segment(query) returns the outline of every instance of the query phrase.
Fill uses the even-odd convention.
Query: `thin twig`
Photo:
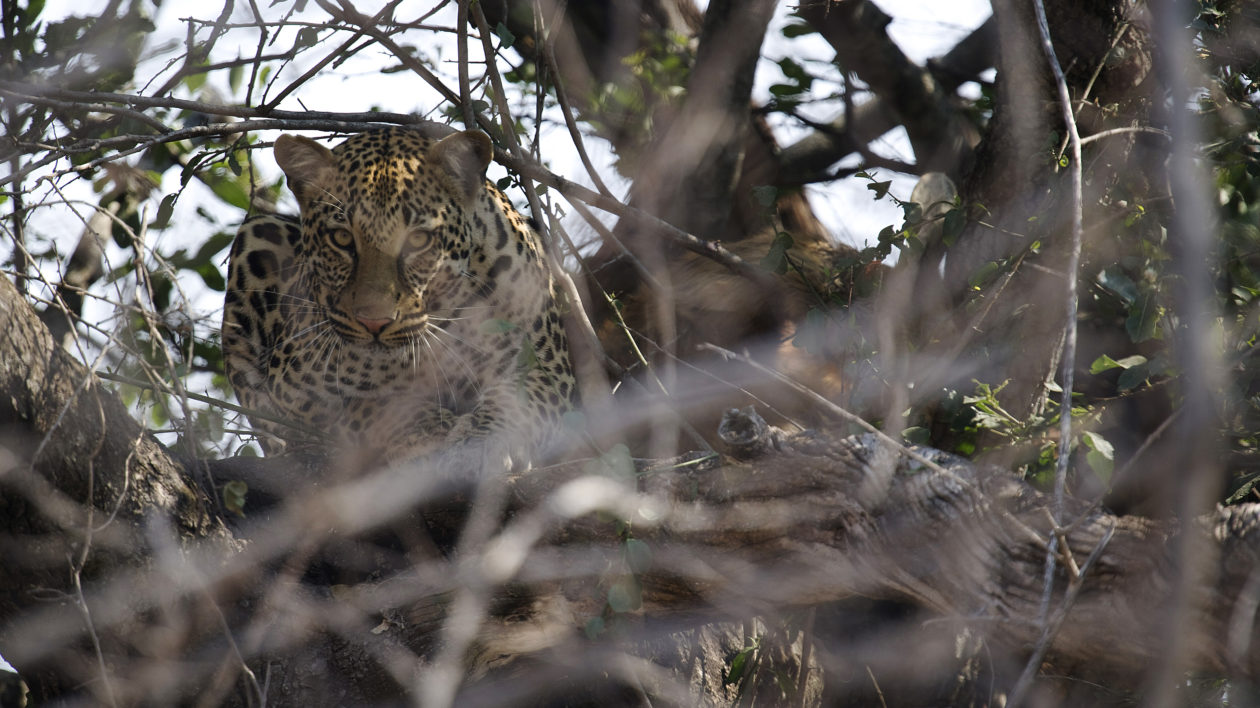
[[[327,432],[304,426],[293,420],[264,411],[242,407],[224,400],[185,390],[182,395],[190,399],[226,409],[247,416],[252,419],[260,419],[281,424],[299,431],[322,438],[327,437]],[[177,396],[181,394],[163,382],[149,382],[118,374],[98,370],[95,375],[102,379],[109,380],[143,389]]]
[[[208,114],[245,118],[301,119],[308,118],[354,122],[371,122],[404,124],[425,122],[416,115],[384,112],[339,113],[312,111],[292,111],[236,105],[220,104],[162,96],[147,96],[125,93],[76,91],[44,85],[8,80],[0,80],[0,92],[8,92],[34,103],[40,98],[69,100],[78,103],[114,103],[143,108],[171,108]]]
[[[1101,139],[1118,135],[1132,133],[1146,133],[1160,136],[1171,141],[1171,134],[1165,130],[1149,126],[1126,126],[1103,130],[1087,136],[1081,137],[1080,141],[1082,145]]]
[[[552,77],[552,85],[568,130],[579,157],[594,185],[601,195],[612,197],[611,193],[601,179],[586,151],[583,137],[577,126],[573,113],[554,54],[554,33],[542,27],[541,48],[546,65]],[[562,24],[567,4],[566,0],[559,0],[556,11],[557,25]],[[536,2],[535,14],[541,20],[542,14]]]
[[[1109,543],[1117,527],[1113,522],[1082,565],[1079,573],[1070,584],[1062,603],[1053,616],[1044,623],[1042,634],[1020,677],[1011,691],[1006,705],[1010,708],[1017,708],[1023,701],[1042,662],[1052,643],[1084,585],[1086,575]]]
[[[82,616],[88,634],[92,643],[102,682],[105,688],[105,698],[108,705],[117,707],[118,703],[113,688],[113,684],[104,659],[102,646],[82,587],[80,568],[72,565],[71,579],[76,604]]]
[[[457,64],[460,99],[459,103],[462,112],[464,124],[467,129],[472,129],[476,127],[476,117],[472,107],[469,73],[468,68],[468,36],[467,32],[468,18],[468,5],[471,0],[458,0],[457,7]]]
[[[1067,269],[1065,302],[1066,334],[1064,339],[1062,363],[1062,401],[1060,413],[1060,443],[1055,475],[1053,508],[1056,524],[1061,526],[1067,465],[1071,447],[1071,400],[1073,388],[1076,352],[1078,299],[1076,277],[1079,265],[1083,235],[1083,205],[1081,139],[1075,122],[1070,93],[1065,76],[1055,53],[1051,40],[1043,0],[1034,0],[1042,47],[1054,76],[1064,123],[1070,139],[1070,171],[1072,191],[1072,239]]]
[[[360,28],[390,52],[405,66],[419,76],[445,99],[453,105],[459,105],[460,101],[458,94],[450,89],[419,60],[411,53],[403,49],[386,34],[375,27],[371,19],[358,12],[349,0],[339,0],[342,7],[336,8],[327,0],[316,0],[317,4],[333,17]]]
[[[865,668],[870,679],[873,687],[879,700],[879,705],[883,708],[888,708],[887,703],[881,688],[872,670],[868,664]]]
[[[1107,50],[1095,65],[1094,70],[1076,102],[1083,107],[1108,61],[1119,42],[1129,30],[1131,26],[1128,22],[1124,22],[1116,32]],[[1069,146],[1070,135],[1065,135],[1056,155],[1056,159],[1061,158],[1064,151]]]
[[[294,129],[352,132],[379,128],[385,125],[432,125],[431,121],[416,115],[382,112],[339,113],[335,112],[268,110],[244,106],[221,105],[183,99],[140,96],[116,93],[75,92],[19,82],[0,80],[0,95],[9,94],[35,104],[54,99],[120,103],[149,108],[174,108],[247,120],[186,127],[159,135],[121,135],[105,139],[87,140],[64,146],[50,145],[27,146],[50,154],[0,178],[0,186],[11,184],[28,174],[59,160],[67,153],[91,152],[118,147],[117,152],[71,168],[65,172],[90,170],[104,163],[148,149],[156,144],[195,138],[231,135],[252,131]],[[683,248],[718,262],[734,272],[763,285],[771,281],[769,274],[744,260],[717,242],[702,239],[650,214],[556,174],[531,157],[496,150],[496,160],[509,169],[557,191],[614,215],[636,222],[673,241]],[[404,53],[399,57],[409,68],[433,76],[430,72]],[[442,85],[445,98],[458,106],[459,97]],[[401,52],[397,45],[374,35],[376,39]],[[490,121],[478,116],[478,123],[484,130]]]
[[[1071,452],[1072,436],[1071,418],[1077,339],[1076,323],[1078,307],[1077,279],[1083,234],[1083,209],[1081,141],[1075,120],[1070,93],[1065,76],[1054,49],[1042,0],[1034,0],[1034,6],[1043,51],[1054,76],[1063,120],[1070,139],[1071,210],[1072,238],[1067,267],[1065,302],[1065,331],[1061,361],[1061,378],[1060,439],[1055,471],[1052,513],[1055,528],[1062,526],[1068,460]],[[1044,584],[1039,613],[1043,621],[1047,621],[1053,590],[1058,541],[1057,536],[1052,536],[1045,558]],[[1024,669],[1026,675],[1037,670],[1041,659],[1031,659]],[[1013,700],[1008,705],[1017,705],[1017,701]]]
[[[334,60],[341,61],[351,54],[351,47],[364,35],[363,27],[358,27],[353,31],[352,36],[309,68],[299,77],[291,82],[274,97],[264,103],[260,108],[265,111],[273,108],[294,91],[301,87]],[[370,23],[374,26],[399,4],[402,0],[395,0],[382,8],[372,19]]]

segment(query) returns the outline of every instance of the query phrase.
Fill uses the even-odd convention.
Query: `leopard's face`
[[[332,162],[309,185],[297,187],[302,206],[303,235],[297,253],[309,267],[311,298],[322,309],[335,333],[350,342],[397,347],[411,344],[430,326],[441,327],[460,304],[447,297],[462,286],[461,278],[466,269],[472,237],[469,207],[443,167],[424,157],[433,143],[406,132],[386,138],[380,133],[365,133],[350,139],[331,152]]]
[[[547,437],[573,403],[575,390],[554,279],[538,236],[503,195],[485,182],[484,171],[492,155],[489,139],[479,132],[458,133],[436,141],[397,127],[354,135],[332,151],[309,139],[284,136],[276,141],[275,154],[301,207],[301,218],[261,217],[243,223],[230,260],[223,330],[225,361],[238,397],[246,408],[274,413],[305,428],[301,436],[286,427],[262,426],[278,438],[344,444],[404,457],[433,446],[497,437],[528,447]]]

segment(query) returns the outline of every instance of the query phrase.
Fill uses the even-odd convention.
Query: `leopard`
[[[356,133],[331,149],[312,138],[285,134],[275,140],[272,151],[299,206],[299,215],[258,214],[243,221],[230,250],[221,337],[227,377],[267,456],[293,450],[354,451],[373,461],[399,464],[456,448],[497,451],[518,466],[551,442],[578,398],[564,326],[564,290],[538,231],[485,176],[494,152],[488,135],[472,129],[436,139],[409,127],[388,127]]]

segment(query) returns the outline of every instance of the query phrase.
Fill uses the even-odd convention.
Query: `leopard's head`
[[[460,132],[435,142],[407,129],[392,128],[357,134],[331,150],[310,139],[285,135],[276,140],[274,153],[302,210],[302,238],[296,253],[309,268],[312,306],[322,309],[336,332],[348,341],[397,346],[405,344],[451,304],[442,300],[460,287],[474,238],[473,210],[484,188],[484,174],[493,153],[488,136],[476,131]]]

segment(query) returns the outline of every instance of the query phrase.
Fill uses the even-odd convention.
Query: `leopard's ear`
[[[312,139],[284,134],[275,141],[273,152],[275,159],[286,175],[289,187],[302,205],[306,204],[314,195],[327,187],[323,183],[327,177],[335,168],[335,158],[330,150]]]
[[[492,143],[487,135],[479,131],[471,130],[453,134],[439,141],[430,147],[427,154],[428,161],[438,167],[448,189],[466,205],[472,203],[481,190],[485,177],[485,172],[493,156]]]

